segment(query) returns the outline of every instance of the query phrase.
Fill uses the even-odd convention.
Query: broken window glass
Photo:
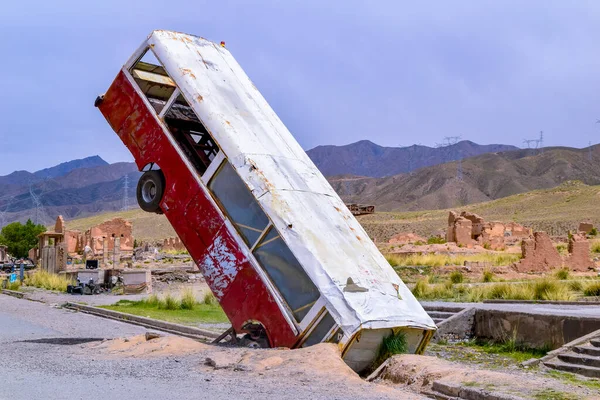
[[[183,96],[180,93],[164,116],[165,123],[179,146],[200,175],[203,175],[212,161],[218,153],[219,149],[214,140],[196,115]]]
[[[278,233],[273,227],[269,231],[255,248],[253,252],[258,262],[265,271],[288,305],[291,309],[295,319],[299,322],[303,319],[320,296],[318,289],[308,276],[302,267]]]
[[[168,75],[165,69],[156,58],[151,50],[147,49],[143,56],[136,62],[130,70],[132,76],[158,115],[160,113],[175,90],[176,86],[174,82]]]
[[[331,330],[335,326],[335,321],[328,312],[326,312],[322,319],[318,322],[316,326],[310,333],[305,341],[301,347],[307,347],[321,342]]]
[[[269,220],[250,191],[229,162],[225,161],[212,179],[209,184],[209,188],[216,197],[221,206],[238,230],[248,246],[251,248],[261,235],[269,223]]]

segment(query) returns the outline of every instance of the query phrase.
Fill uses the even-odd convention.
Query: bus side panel
[[[294,332],[282,314],[280,308],[260,277],[227,228],[223,227],[222,231],[217,236],[209,252],[208,256],[198,261],[198,266],[207,265],[209,273],[205,275],[208,284],[216,288],[214,292],[236,331],[240,332],[242,327],[249,321],[259,321],[265,328],[272,347],[292,347],[297,340]]]
[[[183,161],[142,99],[121,71],[105,95],[99,108],[111,126],[118,134],[135,159],[139,170],[151,162],[159,166],[165,177],[166,185],[161,207],[165,215],[199,267],[235,329],[240,332],[243,325],[250,321],[260,321],[265,328],[272,346],[292,347],[296,341],[296,336],[271,294],[229,231],[222,216],[209,199]]]

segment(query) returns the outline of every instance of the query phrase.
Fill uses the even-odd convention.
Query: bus
[[[372,367],[383,340],[391,335],[405,335],[409,353],[421,353],[436,330],[435,324],[389,264],[365,231],[276,114],[222,42],[218,44],[199,37],[173,31],[157,30],[152,32],[121,69],[105,94],[97,97],[95,104],[131,153],[142,175],[137,186],[137,201],[144,211],[164,214],[189,252],[230,321],[235,334],[247,334],[262,346],[297,348],[324,342],[336,342],[346,363],[358,373]]]

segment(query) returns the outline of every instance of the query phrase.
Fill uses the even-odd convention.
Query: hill
[[[600,146],[596,145],[589,149],[557,148],[547,148],[541,153],[534,150],[521,150],[499,153],[490,153],[462,160],[420,169],[410,174],[402,174],[385,178],[372,178],[347,175],[329,178],[330,183],[345,201],[358,203],[375,204],[380,211],[410,211],[451,208],[488,201],[524,192],[555,187],[566,181],[579,180],[589,185],[600,185]]]
[[[407,147],[384,147],[367,140],[364,140],[344,146],[319,146],[307,151],[309,156],[325,176],[345,175],[346,174],[371,177],[385,177],[413,171],[421,168],[445,163],[455,160],[472,157],[483,154],[519,150],[514,146],[497,144],[487,145],[480,145],[470,141],[462,141],[449,146],[433,148],[419,145],[414,145]]]
[[[552,189],[538,190],[511,196],[502,199],[475,204],[455,209],[472,211],[491,221],[514,221],[539,230],[543,230],[551,234],[565,235],[568,230],[577,228],[580,221],[590,220],[600,227],[600,209],[597,205],[600,198],[600,186],[588,186],[579,182],[569,182]],[[414,232],[427,237],[442,231],[447,225],[448,210],[426,210],[415,212],[383,212],[357,217],[370,236],[378,242],[386,241],[397,232]],[[147,213],[135,208],[134,210],[105,213],[91,217],[67,221],[68,229],[85,230],[94,225],[115,217],[122,217],[133,222],[134,235],[137,239],[153,241],[175,236],[174,231],[164,215]]]

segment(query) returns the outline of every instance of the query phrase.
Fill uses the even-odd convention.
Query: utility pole
[[[592,161],[593,160],[592,155],[592,143],[593,142],[589,141],[588,153],[588,157],[589,161]]]

